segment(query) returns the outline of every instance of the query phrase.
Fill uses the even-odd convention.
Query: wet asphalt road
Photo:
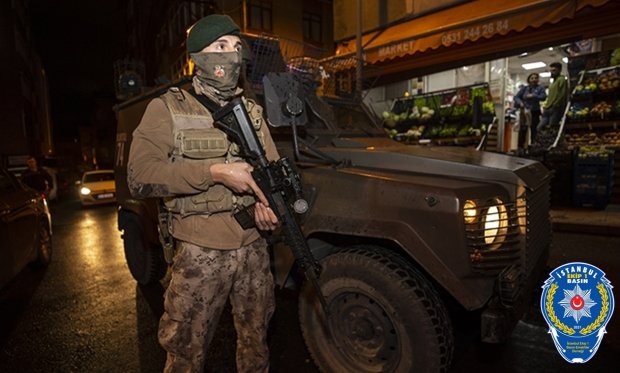
[[[166,356],[156,342],[157,318],[161,315],[163,290],[160,286],[138,287],[125,266],[122,242],[116,227],[116,210],[113,205],[82,209],[77,201],[62,201],[53,205],[54,249],[52,264],[43,273],[26,269],[6,287],[0,290],[0,372],[160,372]],[[617,309],[608,326],[608,332],[596,356],[585,365],[572,365],[565,362],[556,351],[536,303],[532,304],[531,311],[518,325],[510,340],[500,346],[480,343],[462,319],[457,331],[458,336],[452,372],[620,372],[620,321]],[[296,293],[278,290],[276,311],[270,328],[271,372],[313,373],[317,371],[304,347],[297,324]],[[603,269],[613,284],[620,284],[620,238],[556,233],[553,240],[554,246],[549,262],[550,268],[571,261],[586,261]],[[230,315],[225,312],[209,352],[210,372],[234,372],[234,342],[235,334]]]
[[[125,263],[122,241],[116,226],[116,206],[81,207],[77,200],[60,202],[52,205],[53,223],[53,260],[44,272],[35,272],[28,267],[0,292],[0,373],[67,372],[135,372],[148,373],[162,371],[166,355],[158,345],[156,337],[158,320],[163,311],[163,289],[159,286],[139,287],[131,276]],[[305,350],[296,321],[296,295],[291,292],[278,292],[278,309],[271,324],[270,343],[272,362],[272,371],[289,372],[294,370],[300,373],[317,371]],[[210,372],[234,372],[235,335],[231,316],[225,312],[209,352]]]

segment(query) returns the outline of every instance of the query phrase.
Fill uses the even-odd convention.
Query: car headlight
[[[83,187],[80,189],[80,193],[83,195],[88,195],[92,192],[91,191],[90,189],[86,187]]]
[[[464,201],[463,210],[463,216],[468,232],[473,233],[481,243],[481,248],[488,250],[494,250],[500,247],[506,238],[509,220],[508,211],[505,204],[498,198],[493,198],[482,203],[471,200]]]

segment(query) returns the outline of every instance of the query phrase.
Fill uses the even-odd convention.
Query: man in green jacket
[[[557,62],[550,64],[550,71],[553,81],[549,88],[549,93],[547,99],[543,105],[543,112],[541,121],[538,127],[538,132],[548,127],[555,129],[559,126],[560,121],[564,113],[568,100],[568,83],[566,77],[560,74],[562,69],[562,64]]]

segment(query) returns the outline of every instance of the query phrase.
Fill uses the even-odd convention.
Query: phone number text
[[[445,33],[442,37],[441,41],[444,46],[448,46],[455,43],[461,43],[468,40],[473,42],[481,37],[489,37],[502,32],[509,30],[509,23],[508,19],[503,19],[501,20],[495,21],[484,24]]]

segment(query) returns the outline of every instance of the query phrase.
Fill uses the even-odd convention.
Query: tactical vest
[[[224,132],[214,127],[212,114],[188,92],[177,87],[173,87],[160,97],[164,102],[172,116],[174,148],[169,160],[173,162],[201,162],[207,159],[230,163],[240,160],[237,144],[230,142]],[[240,207],[253,204],[255,200],[253,196],[236,194],[222,184],[215,184],[203,192],[193,195],[171,197],[163,199],[167,211],[185,216],[197,214],[206,215],[233,210]],[[251,100],[243,98],[244,103],[262,145],[264,146],[264,140],[260,128],[263,122],[262,107]]]

